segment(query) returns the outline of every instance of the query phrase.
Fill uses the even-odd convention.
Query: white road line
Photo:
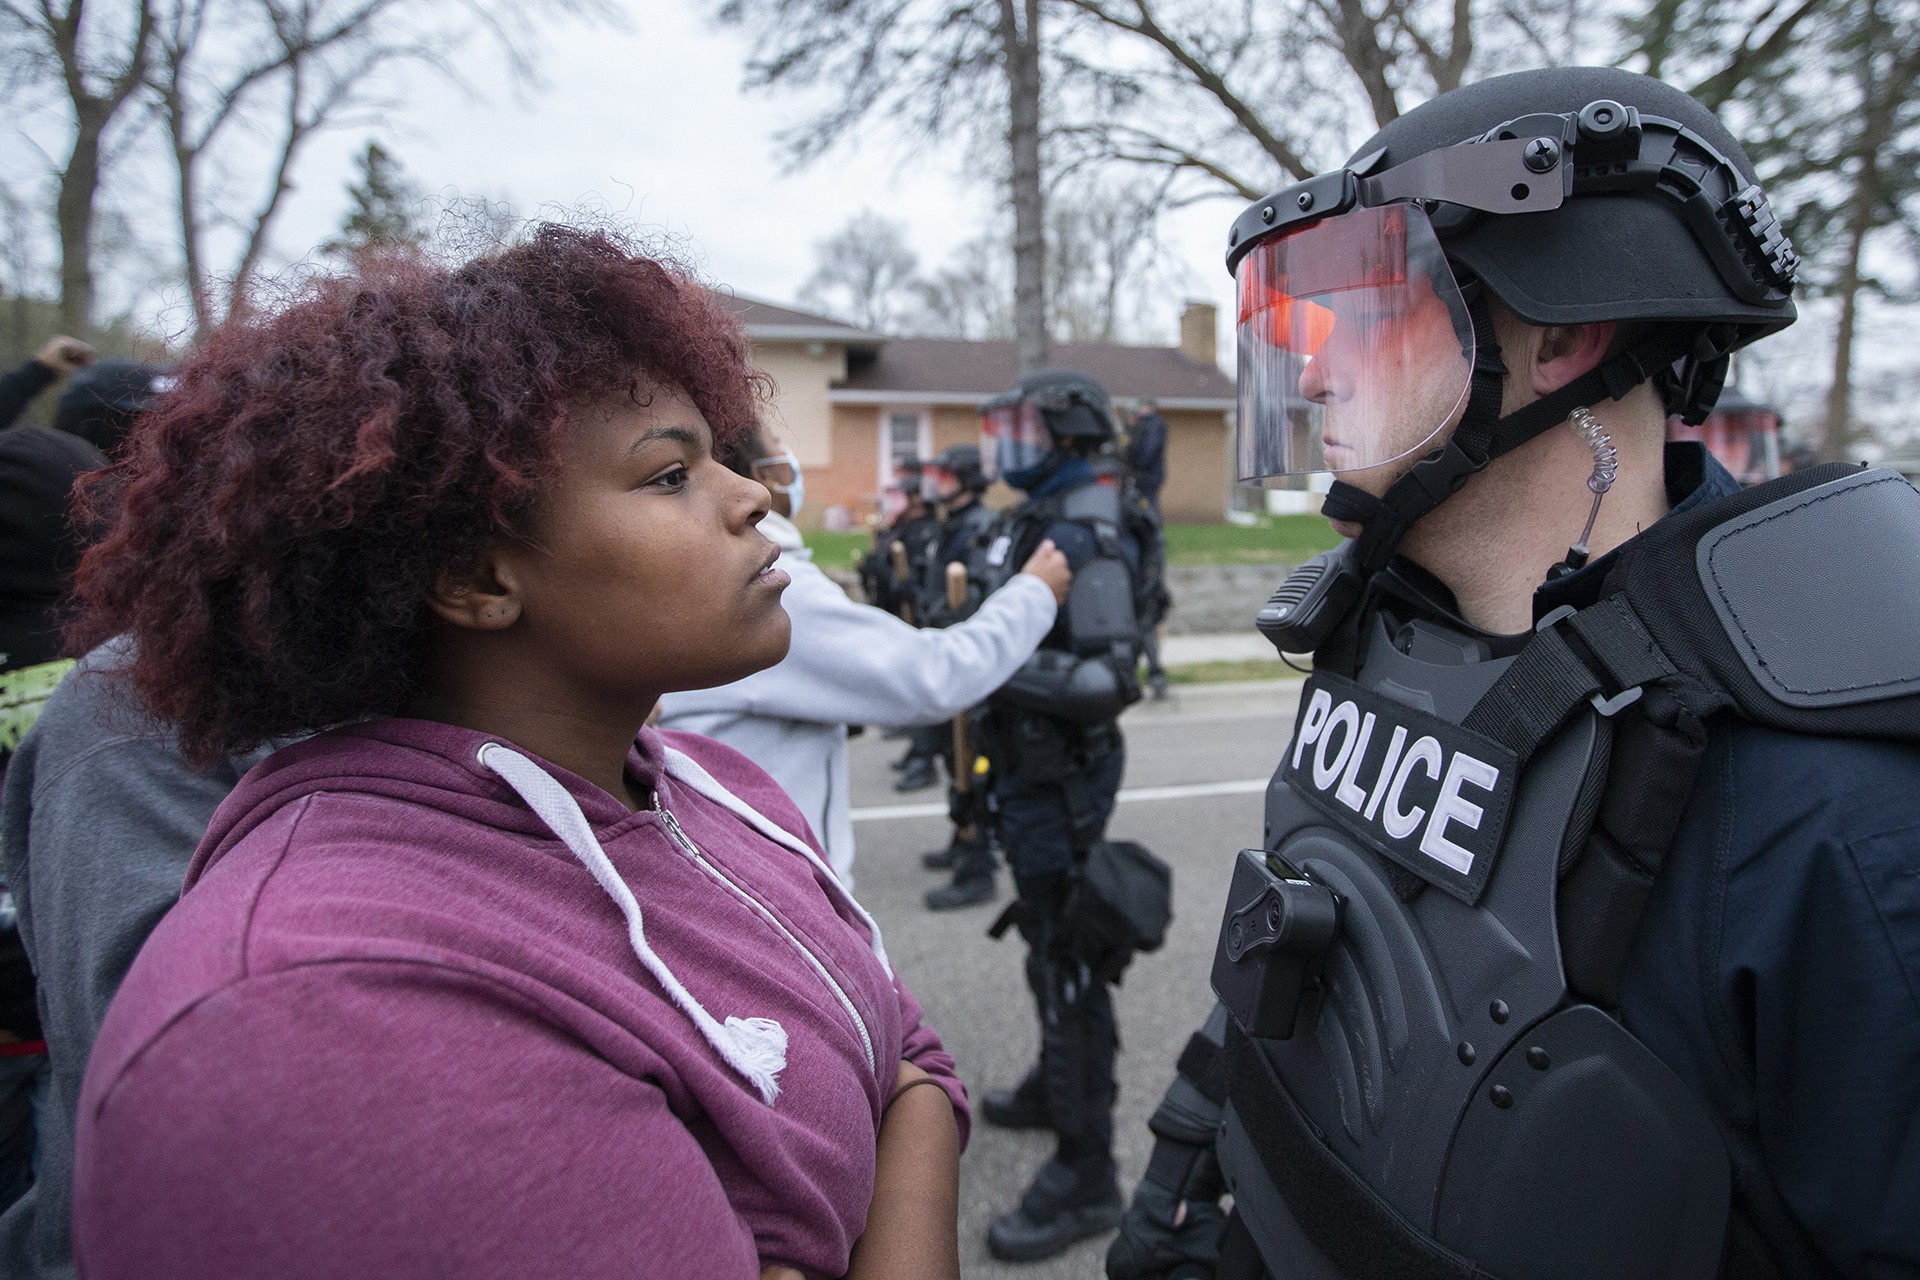
[[[1265,792],[1270,780],[1267,776],[1254,779],[1123,789],[1117,797],[1119,802],[1178,800]],[[918,803],[852,809],[850,816],[853,821],[887,820],[944,816],[949,811],[946,803]]]

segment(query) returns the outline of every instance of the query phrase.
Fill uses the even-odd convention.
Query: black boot
[[[956,909],[992,900],[995,895],[994,874],[997,862],[991,841],[985,834],[976,831],[970,838],[955,837],[951,845],[953,876],[951,883],[928,892],[925,897],[927,908],[936,911]]]
[[[1099,1157],[1082,1164],[1069,1164],[1056,1155],[1040,1168],[1017,1209],[994,1220],[988,1232],[988,1247],[994,1258],[1006,1261],[1035,1261],[1059,1255],[1078,1241],[1117,1228],[1125,1212],[1111,1160]]]
[[[927,908],[932,911],[952,910],[993,901],[996,896],[995,880],[992,871],[977,874],[957,874],[951,883],[929,890],[924,897]]]
[[[953,843],[940,849],[926,852],[921,855],[921,865],[928,870],[950,870],[954,867],[955,856]]]
[[[896,792],[909,792],[927,788],[936,784],[938,778],[933,759],[923,756],[911,756],[892,785]]]
[[[1036,1063],[1013,1089],[987,1090],[981,1097],[980,1114],[988,1123],[1001,1128],[1020,1130],[1050,1128],[1051,1122],[1046,1102],[1046,1093],[1041,1064]]]

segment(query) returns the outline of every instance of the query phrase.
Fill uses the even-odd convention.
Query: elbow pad
[[[1123,675],[1116,662],[1108,656],[1079,656],[1058,650],[1044,649],[1035,652],[990,699],[996,705],[1037,712],[1087,726],[1112,722],[1124,708],[1141,697],[1138,683],[1130,670]]]

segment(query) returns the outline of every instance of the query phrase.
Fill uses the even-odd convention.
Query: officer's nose
[[[1341,390],[1341,381],[1333,362],[1329,357],[1329,347],[1323,347],[1321,351],[1307,361],[1298,378],[1298,388],[1302,399],[1323,404],[1333,400],[1345,398]]]

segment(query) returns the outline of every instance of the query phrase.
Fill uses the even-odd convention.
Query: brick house
[[[931,457],[952,443],[979,443],[978,404],[1012,386],[1018,371],[1013,342],[886,337],[826,318],[734,295],[727,303],[740,316],[760,368],[778,388],[773,422],[806,471],[807,498],[802,525],[857,524],[878,507],[880,492],[900,457]],[[1055,344],[1051,363],[1083,372],[1101,382],[1121,409],[1146,396],[1156,400],[1169,426],[1167,481],[1161,496],[1163,515],[1172,522],[1224,521],[1233,491],[1230,454],[1235,384],[1215,363],[1215,308],[1191,303],[1181,318],[1182,345],[1176,348],[1093,344]],[[998,486],[988,499],[997,505],[1013,500],[1013,493]]]

